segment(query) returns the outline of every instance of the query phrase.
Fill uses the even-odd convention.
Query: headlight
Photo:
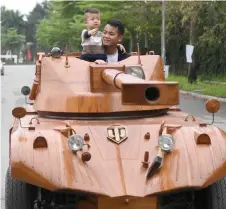
[[[144,79],[145,79],[145,75],[143,70],[141,66],[126,66],[125,71],[126,73],[139,78]]]
[[[159,136],[158,141],[159,147],[163,150],[168,152],[172,151],[174,143],[174,140],[172,135],[168,134],[164,134],[164,135]]]
[[[68,144],[69,148],[73,151],[77,151],[81,150],[84,145],[84,142],[82,137],[78,135],[74,134],[76,135],[71,135],[68,139]]]

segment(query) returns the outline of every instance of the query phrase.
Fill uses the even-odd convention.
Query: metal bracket
[[[197,121],[196,120],[194,116],[192,115],[187,115],[184,121],[188,121],[188,117],[189,119],[191,117],[193,122]]]
[[[32,125],[32,121],[35,120],[37,121],[37,124],[40,124],[40,120],[39,122],[38,118],[34,117],[33,119],[32,117],[29,123],[31,125]]]

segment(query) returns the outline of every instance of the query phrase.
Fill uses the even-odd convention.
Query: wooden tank
[[[10,134],[10,160],[11,174],[14,179],[21,180],[50,191],[81,191],[96,195],[98,199],[97,203],[90,208],[110,209],[117,208],[148,209],[157,209],[157,199],[160,194],[187,189],[199,189],[204,188],[218,181],[226,176],[226,133],[213,125],[206,124],[197,117],[188,115],[175,106],[179,104],[179,86],[177,82],[166,82],[164,77],[163,64],[161,57],[157,55],[132,56],[118,63],[102,65],[87,62],[79,59],[73,53],[55,58],[41,53],[37,54],[35,80],[28,98],[33,102],[23,108],[19,106],[13,110],[14,119]],[[210,100],[207,104],[207,109],[211,112],[219,110],[219,102]],[[89,208],[84,202],[77,208]]]

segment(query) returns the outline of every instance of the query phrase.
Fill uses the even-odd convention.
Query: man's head
[[[108,21],[104,28],[104,30],[102,34],[103,41],[103,45],[108,46],[115,45],[115,46],[122,41],[124,32],[124,25],[120,22],[121,21],[117,19],[113,19]]]
[[[89,8],[85,10],[84,13],[85,22],[87,27],[87,29],[92,29],[99,28],[100,24],[100,11],[98,9],[94,8]]]

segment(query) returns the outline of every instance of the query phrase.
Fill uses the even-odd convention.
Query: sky
[[[44,0],[1,0],[1,6],[3,6],[3,5],[8,9],[18,10],[22,13],[20,14],[29,14],[29,11],[30,13],[35,6],[37,1],[39,3],[43,1]]]

